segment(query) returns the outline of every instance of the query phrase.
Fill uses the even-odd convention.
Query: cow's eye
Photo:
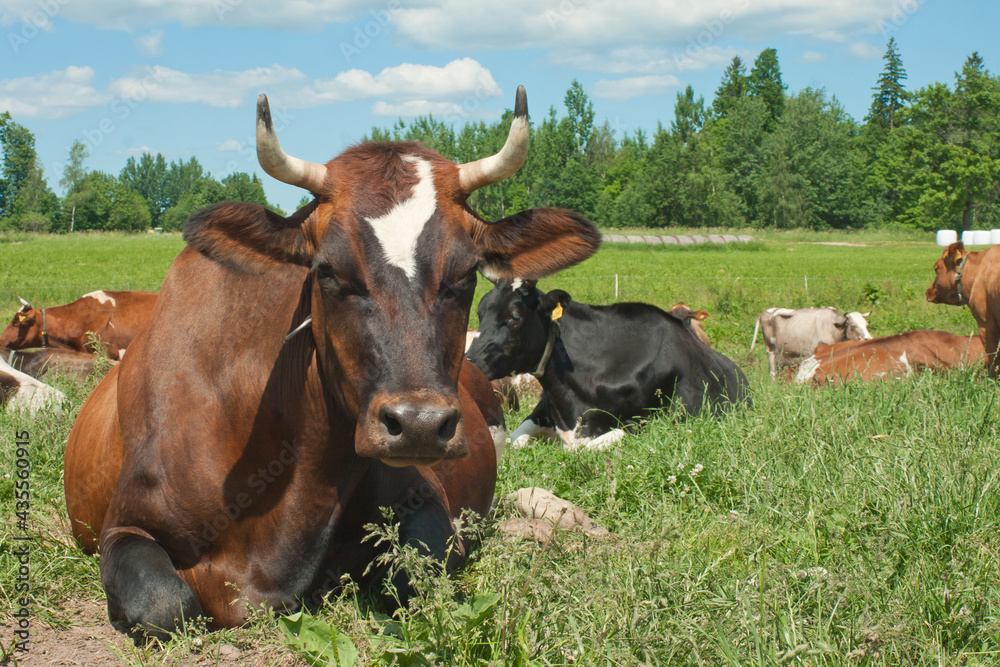
[[[439,288],[439,298],[450,299],[457,298],[463,294],[467,294],[471,290],[475,288],[477,280],[477,272],[474,267],[472,270],[453,279],[444,281]]]
[[[332,267],[328,264],[319,264],[316,269],[316,277],[319,282],[321,287],[325,290],[337,292],[340,296],[367,296],[368,292],[364,285],[354,279],[350,279],[336,273]]]

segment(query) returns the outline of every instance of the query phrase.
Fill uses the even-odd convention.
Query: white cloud
[[[425,115],[433,115],[439,118],[466,114],[462,105],[451,102],[431,102],[424,100],[412,100],[396,104],[387,103],[382,101],[376,102],[372,108],[372,113],[379,116],[410,117]]]
[[[872,59],[879,58],[882,54],[882,50],[875,46],[865,42],[854,42],[849,45],[848,50],[851,54],[859,58],[868,59]]]
[[[52,18],[108,29],[136,32],[166,25],[249,27],[315,32],[330,24],[354,23],[364,31],[370,25],[379,33],[392,27],[405,39],[423,46],[450,50],[493,48],[575,48],[610,47],[621,44],[666,45],[671,49],[700,45],[735,36],[760,41],[784,34],[809,34],[825,40],[845,41],[848,34],[879,32],[880,22],[890,21],[900,13],[901,0],[732,0],[633,0],[627,3],[616,0],[419,0],[284,0],[103,0],[97,3],[66,0],[0,0],[0,25],[11,26],[27,20],[49,30]]]
[[[103,0],[99,2],[84,2],[65,0],[51,0],[45,4],[38,0],[1,0],[0,5],[0,24],[5,26],[19,23],[27,17],[38,14],[56,15],[67,20],[104,29],[135,31],[154,26],[177,23],[185,27],[204,26],[266,27],[315,32],[328,23],[341,23],[377,12],[362,13],[371,9],[372,3],[365,0],[285,0],[281,2],[270,0],[173,0],[166,2],[159,0]],[[389,11],[384,2],[377,6],[377,10]]]
[[[135,42],[138,49],[141,54],[148,57],[154,57],[162,55],[163,51],[163,47],[162,43],[164,34],[164,30],[157,30],[145,35],[141,35],[135,38]]]
[[[342,72],[332,79],[317,80],[297,93],[290,106],[297,108],[377,97],[408,101],[425,100],[452,100],[471,97],[480,101],[503,94],[491,73],[478,62],[470,58],[464,58],[449,63],[442,67],[412,64],[403,64],[385,69],[375,75],[365,71],[354,69]]]
[[[49,119],[66,117],[87,109],[107,103],[112,97],[106,93],[97,91],[92,84],[95,73],[92,68],[71,66],[65,69],[34,76],[15,79],[0,80],[0,110],[9,111],[15,118],[44,118]]]
[[[144,145],[137,147],[131,147],[127,149],[113,151],[113,154],[124,157],[140,157],[142,154],[147,153],[153,154],[154,150],[148,145]]]
[[[251,105],[261,91],[267,92],[276,108],[298,109],[368,99],[379,99],[386,114],[409,115],[443,111],[460,114],[463,107],[479,108],[485,100],[503,94],[489,70],[473,59],[463,58],[440,67],[407,63],[387,68],[376,74],[356,69],[345,71],[332,78],[312,79],[297,69],[276,65],[241,71],[184,72],[160,66],[137,67],[128,75],[111,82],[105,91],[97,91],[92,85],[94,70],[88,67],[75,67],[22,79],[0,80],[0,110],[8,110],[16,116],[50,118],[64,117],[94,106],[127,104],[130,108],[147,101],[175,104],[196,104],[219,108],[230,108]]]
[[[601,80],[592,86],[590,91],[595,98],[622,101],[638,97],[649,95],[663,94],[681,85],[680,79],[673,75],[653,75],[649,76],[633,77],[616,80]]]
[[[747,53],[732,47],[722,47],[714,44],[703,48],[699,47],[671,51],[663,48],[634,46],[620,49],[583,51],[579,50],[567,50],[554,53],[547,58],[550,64],[578,70],[605,72],[619,74],[652,74],[675,73],[712,68],[719,68],[729,63],[737,54],[745,59],[755,57],[757,53]]]
[[[813,63],[823,62],[827,60],[827,55],[816,51],[804,51],[799,58],[800,62]]]
[[[842,32],[834,30],[824,30],[814,34],[815,37],[821,40],[838,43],[845,43],[849,38]]]
[[[629,44],[638,46],[657,45],[672,49],[703,48],[734,38],[758,41],[789,34],[821,36],[832,40],[840,33],[856,34],[878,32],[879,24],[899,11],[899,0],[828,0],[820,4],[814,0],[641,0],[623,3],[618,0],[517,0],[469,2],[465,0],[437,0],[421,6],[400,9],[391,18],[401,37],[417,45],[441,49],[524,48],[566,48],[585,49]]]
[[[160,66],[152,66],[140,69],[128,76],[112,81],[110,91],[121,98],[139,102],[146,101],[202,104],[214,107],[237,107],[248,103],[261,89],[306,83],[307,77],[297,69],[275,65],[239,72],[218,70],[196,74],[186,73]]]
[[[297,69],[277,65],[238,72],[217,70],[212,72],[190,74],[159,66],[147,68],[112,83],[111,91],[126,99],[179,103],[197,103],[215,107],[236,107],[250,103],[260,91],[265,90],[277,105],[287,108],[305,108],[372,98],[385,98],[395,100],[453,100],[470,96],[480,99],[497,96],[502,92],[490,72],[475,60],[465,58],[453,61],[442,67],[413,64],[405,64],[387,68],[376,74],[357,69],[344,71],[332,78],[310,79]]]
[[[214,144],[216,149],[217,150],[223,152],[238,152],[244,149],[243,145],[239,140],[231,139],[224,142]]]

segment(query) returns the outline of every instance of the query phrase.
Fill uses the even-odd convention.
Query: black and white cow
[[[535,373],[544,389],[535,411],[509,436],[513,447],[522,446],[535,434],[561,439],[567,448],[605,448],[623,437],[622,428],[646,416],[649,411],[678,402],[691,415],[707,406],[715,415],[729,405],[750,402],[746,377],[732,361],[699,340],[689,323],[654,306],[641,303],[624,303],[596,307],[575,301],[562,289],[543,294],[532,281],[501,281],[479,302],[479,333],[465,355],[492,380],[516,373]]]

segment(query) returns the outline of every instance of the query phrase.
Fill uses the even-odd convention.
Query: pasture
[[[974,325],[967,309],[927,304],[923,297],[940,249],[922,237],[893,241],[886,235],[767,234],[751,245],[675,247],[605,245],[593,259],[542,282],[542,289],[560,287],[582,302],[609,303],[617,299],[645,301],[667,308],[679,300],[711,312],[704,326],[715,347],[741,365],[751,382],[754,407],[717,420],[663,414],[612,451],[571,453],[550,442],[507,452],[499,466],[498,498],[524,486],[541,486],[575,503],[615,535],[605,542],[561,532],[545,545],[503,537],[488,523],[479,526],[480,544],[467,568],[447,579],[411,553],[396,553],[396,560],[415,574],[421,595],[409,609],[388,620],[369,593],[350,583],[315,613],[288,622],[265,616],[238,630],[180,636],[164,648],[135,648],[107,624],[96,557],[85,557],[69,538],[60,472],[66,437],[88,389],[54,381],[70,398],[64,415],[0,415],[0,657],[11,650],[13,611],[19,608],[17,536],[30,536],[30,653],[13,655],[25,665],[46,664],[58,659],[96,665],[335,664],[356,664],[551,665],[992,665],[1000,663],[1000,484],[997,385],[979,369],[818,390],[769,382],[762,344],[747,358],[755,317],[768,306],[836,306],[842,310],[873,310],[869,326],[874,337],[922,327],[971,334]],[[78,236],[23,236],[0,239],[0,316],[9,323],[21,295],[39,306],[66,303],[93,289],[155,289],[182,243],[178,235]],[[17,528],[15,440],[24,431],[30,432],[31,504],[27,533]],[[527,405],[507,418],[510,430],[529,412]],[[481,278],[477,298],[491,286]]]

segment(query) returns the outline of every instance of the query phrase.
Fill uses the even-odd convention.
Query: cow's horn
[[[483,187],[504,180],[516,172],[523,164],[527,156],[529,140],[529,129],[526,93],[523,86],[519,86],[517,90],[513,118],[507,139],[502,149],[494,155],[461,165],[459,169],[460,188],[467,195]]]
[[[326,177],[326,168],[322,165],[306,161],[287,155],[283,150],[276,136],[266,95],[262,94],[258,97],[257,108],[256,140],[258,161],[265,172],[278,180],[291,185],[303,188],[315,194],[320,192]]]
[[[32,308],[29,302],[25,300],[21,297],[18,297],[18,298],[22,305],[21,311],[26,312],[32,309]]]

